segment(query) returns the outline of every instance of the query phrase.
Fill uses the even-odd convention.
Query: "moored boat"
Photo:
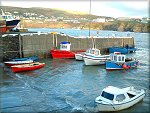
[[[17,26],[20,21],[19,19],[15,19],[12,15],[7,15],[3,12],[2,8],[1,10],[2,14],[0,16],[1,20],[4,21],[5,21],[5,26],[3,26],[3,29],[6,29],[2,31],[6,31],[4,32],[9,31]]]
[[[29,60],[38,61],[39,60],[38,56],[31,56],[29,57],[19,58],[15,58],[11,60],[13,61],[22,61]]]
[[[71,42],[70,44],[70,42],[61,42],[60,47],[60,49],[54,49],[50,50],[50,52],[52,56],[52,58],[75,58],[75,52],[70,51]]]
[[[124,47],[110,47],[108,48],[109,52],[109,53],[120,52],[122,54],[126,54],[135,52],[137,49],[135,47],[131,47],[127,45]]]
[[[34,63],[27,64],[21,65],[17,65],[11,66],[12,71],[15,73],[25,71],[29,71],[41,68],[45,66],[45,63],[34,62]]]
[[[0,33],[5,33],[7,31],[6,26],[6,21],[1,19],[1,16],[0,18]]]
[[[75,59],[79,61],[83,61],[83,58],[85,54],[85,52],[79,52],[75,54]]]
[[[115,53],[111,53],[110,56],[110,60],[108,61],[106,61],[106,70],[114,70],[127,69],[134,68],[138,66],[139,65],[139,61],[136,59],[130,58],[126,58],[126,55],[120,54],[120,52],[113,52]]]
[[[7,66],[19,65],[24,64],[28,64],[33,62],[33,60],[27,60],[23,61],[8,61],[3,63]]]
[[[95,100],[96,106],[96,110],[99,111],[117,111],[121,110],[126,109],[134,105],[143,99],[145,95],[145,91],[142,89],[140,89],[140,90],[133,87],[134,86],[124,88],[120,88],[112,86],[107,86],[107,87],[103,89],[100,95],[101,96],[98,96]]]
[[[98,65],[105,64],[106,60],[107,60],[111,59],[109,57],[109,55],[101,55],[100,50],[95,48],[91,48],[86,51],[84,56],[83,57],[85,65]]]

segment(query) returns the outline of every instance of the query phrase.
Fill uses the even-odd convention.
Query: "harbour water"
[[[150,66],[149,61],[149,52],[150,48],[149,43],[149,34],[145,33],[130,33],[130,36],[133,36],[135,39],[135,45],[138,49],[135,53],[129,54],[126,56],[137,58],[140,62],[140,66],[136,69],[116,71],[106,71],[104,65],[100,66],[85,66],[83,61],[77,61],[74,59],[51,59],[49,58],[45,59],[41,59],[40,62],[44,62],[46,64],[45,67],[38,70],[18,73],[16,74],[11,72],[10,68],[5,67],[2,62],[0,65],[1,68],[0,73],[0,104],[0,108],[1,112],[20,112],[18,113],[27,112],[48,112],[67,113],[65,112],[72,113],[90,113],[97,112],[94,107],[94,101],[96,97],[100,94],[101,90],[107,86],[111,85],[119,87],[135,86],[137,88],[146,90],[146,95],[142,101],[130,108],[125,110],[120,111],[117,113],[145,113],[150,111],[149,107],[150,103],[150,99],[149,70]],[[101,36],[103,33],[110,34],[115,34],[111,31],[100,31]],[[123,36],[130,32],[115,32],[115,33]],[[54,29],[47,29],[46,28],[47,32]],[[72,30],[67,30],[68,32],[72,33]],[[74,30],[74,33],[77,34],[76,31],[78,30]],[[89,32],[85,30],[86,34]],[[68,35],[74,35],[73,33]],[[95,31],[92,32],[95,33]]]

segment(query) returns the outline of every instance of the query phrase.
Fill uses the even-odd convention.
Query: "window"
[[[113,60],[114,60],[112,55],[111,57],[110,55],[110,59]]]
[[[122,61],[124,61],[124,59],[126,58],[122,57]]]
[[[103,97],[110,100],[113,100],[114,96],[113,94],[108,93],[104,91],[103,91],[101,95]]]
[[[90,52],[89,48],[86,52],[86,53],[90,53]]]
[[[121,61],[121,56],[118,56],[118,61]]]
[[[12,16],[8,16],[8,19],[13,19],[13,17]]]
[[[7,16],[2,16],[3,19],[7,19]]]
[[[66,45],[62,45],[62,48],[67,48],[67,46]]]
[[[116,97],[116,101],[120,102],[124,100],[125,99],[125,95],[123,94],[118,95]]]
[[[117,56],[114,56],[114,60],[117,61]]]
[[[130,98],[133,98],[135,95],[128,93],[127,93]]]
[[[94,50],[91,50],[90,53],[93,54],[94,54]]]
[[[95,51],[95,55],[99,55],[99,51]]]

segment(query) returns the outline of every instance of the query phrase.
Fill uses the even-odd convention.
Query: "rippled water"
[[[0,108],[2,112],[53,112],[62,113],[67,112],[78,113],[76,112],[85,113],[89,113],[98,112],[94,108],[94,100],[100,93],[103,88],[109,85],[120,87],[134,86],[138,88],[142,88],[146,90],[146,94],[145,98],[141,102],[130,108],[117,113],[138,113],[149,112],[149,93],[150,95],[149,88],[149,66],[150,68],[149,61],[149,39],[148,34],[136,33],[131,33],[131,36],[135,36],[135,44],[138,49],[135,53],[129,54],[128,56],[137,58],[140,62],[140,67],[133,69],[125,71],[124,70],[120,71],[106,71],[104,66],[85,66],[83,61],[77,61],[73,59],[41,59],[40,62],[44,62],[46,63],[45,67],[38,70],[26,72],[22,72],[17,74],[11,72],[10,68],[4,67],[3,68],[3,64],[0,65],[1,69],[0,74],[1,79],[0,80],[0,88],[1,92],[0,97]]]

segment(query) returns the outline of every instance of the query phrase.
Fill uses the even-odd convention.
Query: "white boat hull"
[[[130,100],[126,102],[118,104],[105,104],[97,102],[95,103],[97,104],[96,109],[98,111],[117,111],[121,110],[126,109],[134,105],[143,99],[145,95],[145,93],[142,93],[138,96],[136,96]]]
[[[83,57],[85,65],[101,65],[105,64],[106,60],[109,60],[109,57],[107,55],[99,56],[101,57],[88,56],[86,55]]]
[[[105,61],[107,60],[97,59],[84,58],[84,61],[85,65],[100,65],[105,64]]]
[[[83,54],[77,53],[79,54],[75,54],[75,59],[78,60],[82,61],[83,59]]]
[[[32,60],[26,60],[24,61],[9,61],[5,62],[4,61],[5,65],[10,66],[14,65],[25,64],[32,63],[34,61]]]

